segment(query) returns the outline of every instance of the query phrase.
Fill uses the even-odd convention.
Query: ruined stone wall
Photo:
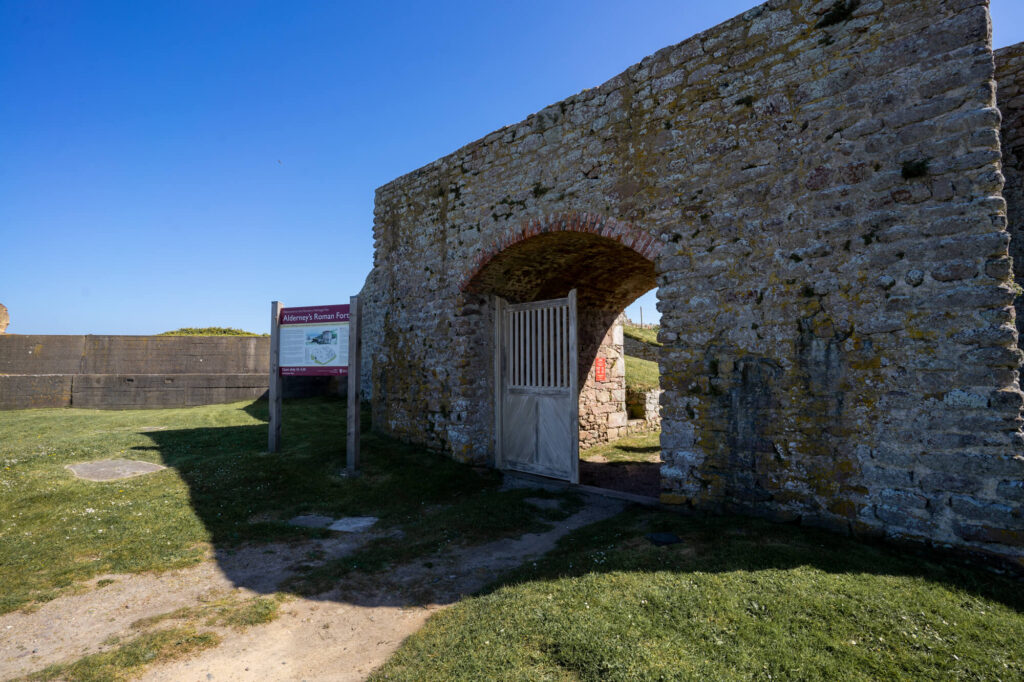
[[[612,319],[645,282],[641,260],[655,266],[661,315],[663,502],[795,520],[854,532],[920,539],[1016,557],[1024,554],[1024,519],[1020,515],[1022,401],[1002,176],[987,5],[983,0],[866,0],[857,5],[809,0],[775,0],[649,57],[597,88],[570,97],[380,188],[376,196],[374,289],[366,314],[379,316],[370,354],[376,427],[444,450],[463,460],[487,461],[493,450],[493,355],[489,295],[551,297],[574,287],[594,289],[580,313]],[[605,257],[591,261],[607,283],[633,282],[603,294],[563,247],[587,235],[594,253],[640,256],[626,273]],[[530,248],[543,265],[508,268],[508,257]]]
[[[997,99],[1002,116],[1001,136],[1002,140],[1002,169],[1005,180],[1003,194],[1007,202],[1008,229],[1011,235],[1010,251],[1019,284],[1024,268],[1024,42],[995,51],[996,76],[998,84]],[[1024,325],[1024,298],[1018,297],[1016,304],[1018,330]]]

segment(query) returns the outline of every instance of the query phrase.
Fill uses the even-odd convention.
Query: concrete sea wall
[[[61,335],[0,335],[0,409],[19,409],[53,407],[74,407],[102,409],[177,407],[250,400],[263,396],[268,388],[269,358],[269,337],[212,337]],[[299,377],[286,377],[286,397],[322,394],[328,390],[326,380],[296,381]]]

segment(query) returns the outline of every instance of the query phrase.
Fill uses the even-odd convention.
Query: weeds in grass
[[[55,665],[21,679],[28,681],[64,680],[70,682],[108,682],[132,679],[139,670],[146,666],[183,657],[217,645],[221,639],[215,634],[208,632],[200,633],[190,626],[156,631],[142,635],[112,650],[86,656],[72,663]]]
[[[242,629],[271,622],[277,617],[280,604],[287,599],[287,595],[281,594],[243,598],[232,592],[195,606],[184,607],[177,610],[140,619],[134,622],[131,627],[136,630],[144,630],[169,620],[188,621],[190,625],[203,624],[210,626],[221,626]]]

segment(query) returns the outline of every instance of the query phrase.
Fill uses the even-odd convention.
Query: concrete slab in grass
[[[340,532],[361,532],[370,528],[379,520],[375,517],[346,517],[338,520],[331,524],[328,528],[333,531]]]
[[[320,515],[299,515],[289,520],[288,524],[302,527],[315,528],[326,528],[334,522],[334,518]]]
[[[65,466],[78,478],[93,481],[110,481],[138,476],[162,470],[167,467],[147,462],[121,459],[84,462]]]
[[[300,515],[288,521],[292,525],[314,528],[324,528],[337,532],[361,532],[368,529],[379,520],[375,517],[344,517],[340,519],[318,515]]]

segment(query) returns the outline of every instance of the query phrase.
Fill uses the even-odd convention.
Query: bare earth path
[[[398,567],[385,575],[349,581],[332,591],[312,598],[298,598],[285,602],[276,621],[241,632],[218,628],[224,642],[191,658],[148,668],[141,679],[179,682],[218,680],[362,680],[382,662],[435,611],[479,589],[503,572],[545,554],[566,533],[620,512],[623,502],[589,495],[583,509],[546,532],[457,550]],[[158,574],[103,576],[115,582],[49,602],[32,613],[14,612],[0,617],[0,678],[7,679],[107,648],[102,643],[112,637],[132,637],[132,622],[199,603],[204,599],[233,591],[244,596],[269,593],[294,573],[294,567],[310,549],[321,549],[327,559],[343,556],[374,536],[367,533],[308,543],[302,546],[262,546],[242,550],[190,568]]]

